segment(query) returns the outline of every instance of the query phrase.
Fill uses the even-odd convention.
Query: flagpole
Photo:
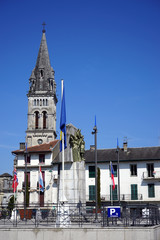
[[[39,208],[40,206],[40,164],[39,166]]]
[[[16,192],[16,205],[17,207],[17,203],[18,191],[18,187],[17,185]]]
[[[14,207],[15,205],[15,179],[14,181]],[[15,171],[15,170],[14,169],[14,171]]]
[[[110,170],[111,184],[111,205],[113,205],[113,187],[112,184],[113,186],[112,178],[111,165],[111,160],[110,163]]]
[[[64,199],[64,133],[62,130],[62,202]],[[64,88],[63,83],[63,78],[61,81],[61,101],[62,103],[63,93],[63,86]]]
[[[97,189],[97,132],[96,119],[96,115],[95,117],[95,126],[93,128],[94,132],[93,130],[92,134],[95,135],[95,206],[96,204],[95,209],[95,221],[97,221],[98,213],[97,215],[98,211],[98,204]]]
[[[64,134],[62,131],[62,200],[64,200]]]
[[[26,210],[27,198],[26,194],[27,195],[26,193],[27,189],[27,144],[26,147],[24,154],[25,162],[25,193],[24,208],[24,218],[26,221]]]

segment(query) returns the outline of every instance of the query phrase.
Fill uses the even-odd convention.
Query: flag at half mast
[[[64,149],[67,148],[66,132],[66,115],[65,100],[65,91],[63,81],[62,79],[62,91],[61,106],[61,110],[60,125],[60,131],[61,129],[60,136],[60,151],[62,151],[62,140],[65,140],[64,141]],[[63,134],[63,139],[62,138],[62,132]]]

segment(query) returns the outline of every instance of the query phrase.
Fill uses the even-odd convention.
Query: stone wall
[[[17,229],[19,228],[10,229],[4,228],[6,229],[0,229],[0,239],[15,240],[22,240],[20,239],[26,240],[30,239],[35,240],[54,240],[52,239],[61,240],[63,239],[68,240],[83,240],[81,239],[90,240],[106,240],[104,239],[111,240],[144,240],[160,240],[160,226],[155,226],[157,227],[129,228],[109,228],[105,229],[99,228],[95,229],[91,228],[89,229],[84,228],[68,229],[35,228],[31,229],[32,228],[23,228]]]

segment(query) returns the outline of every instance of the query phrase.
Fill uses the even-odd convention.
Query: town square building
[[[29,82],[29,90],[27,95],[28,99],[28,123],[26,133],[26,143],[20,143],[20,148],[12,152],[15,156],[15,166],[19,183],[17,189],[17,204],[22,205],[25,200],[26,184],[25,182],[27,178],[27,183],[29,195],[29,206],[41,206],[56,204],[60,199],[62,192],[62,154],[60,151],[60,142],[57,138],[56,129],[56,107],[57,101],[56,88],[56,84],[54,76],[55,73],[50,64],[49,55],[47,46],[45,30],[43,29],[42,37],[38,55],[35,67],[32,72]],[[120,195],[119,202],[136,203],[156,203],[160,204],[160,147],[128,148],[127,143],[125,141],[123,147],[118,149],[119,153],[119,189],[118,186],[118,160],[117,149],[97,149],[97,165],[100,171],[99,179],[100,183],[99,195],[102,203],[104,202],[110,204],[111,201],[118,202],[118,195]],[[68,124],[66,128],[67,130],[67,147],[64,152],[65,159],[64,178],[64,193],[68,202],[73,203],[95,203],[95,150],[92,146],[90,150],[84,151],[84,139],[80,130],[71,124]],[[110,170],[111,161],[113,166],[114,172],[115,188],[112,192],[112,186]],[[40,191],[39,184],[39,175],[40,167],[41,167],[44,186],[44,191]]]

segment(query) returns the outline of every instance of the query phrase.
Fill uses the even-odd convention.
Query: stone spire
[[[54,71],[50,64],[50,62],[48,50],[45,33],[45,29],[43,28],[41,41],[37,59],[35,67],[33,70],[29,80],[30,85],[29,90],[27,95],[28,97],[28,124],[26,134],[26,140],[28,147],[43,143],[46,143],[55,140],[56,136],[57,136],[56,131],[56,106],[57,102],[56,89],[56,85],[54,77]]]
[[[55,73],[54,71],[50,64],[50,62],[48,50],[45,33],[45,32],[44,28],[42,32],[43,32],[39,50],[35,68],[33,70],[29,80],[30,80],[30,86],[29,93],[27,94],[32,95],[38,93],[38,94],[43,91],[47,92],[51,94],[55,95],[56,83],[55,85],[54,74]]]

